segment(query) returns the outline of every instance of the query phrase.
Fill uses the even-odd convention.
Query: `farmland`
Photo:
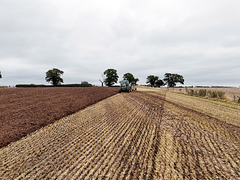
[[[238,102],[239,99],[240,101],[240,88],[232,87],[228,87],[230,88],[168,88],[168,90],[172,91],[179,92],[187,94],[187,91],[191,90],[198,91],[203,89],[207,91],[214,91],[218,92],[220,91],[225,93],[225,98],[231,101]]]
[[[8,144],[13,141],[19,140],[21,138],[34,131],[63,117],[73,113],[88,106],[117,93],[119,89],[115,88],[98,87],[78,88],[68,88],[8,88],[0,89],[0,148]]]
[[[210,179],[240,179],[240,105],[218,102],[160,90],[141,89],[135,92],[118,94],[106,99],[42,128],[23,138],[0,149],[0,173],[3,179],[97,179]]]

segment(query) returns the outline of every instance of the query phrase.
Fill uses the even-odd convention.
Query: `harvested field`
[[[69,88],[65,87],[63,88],[58,88],[8,88],[0,89],[0,148],[10,143],[10,142],[18,140],[22,137],[46,125],[51,123],[88,106],[113,95],[118,92],[118,88],[95,87],[91,87]]]
[[[238,102],[238,101],[240,98],[240,88],[187,88],[189,90],[199,90],[204,89],[208,91],[220,91],[225,92],[225,96],[228,100]],[[169,88],[167,89],[171,91],[180,92],[186,94],[187,94],[186,89],[186,88]]]
[[[173,93],[162,91],[139,91],[135,92],[118,94],[62,119],[39,130],[16,142],[12,143],[6,147],[0,149],[0,173],[3,179],[57,179],[240,179],[240,125],[239,127],[240,115],[237,119],[231,119],[228,114],[222,114],[218,117],[217,113],[213,116],[206,114],[204,110],[188,107],[189,102],[184,103],[184,98],[175,97]],[[213,105],[211,101],[200,101],[206,106]],[[239,107],[228,108],[233,113],[240,113],[234,110]],[[217,109],[226,108],[220,105],[215,107]],[[192,97],[194,101],[198,101],[197,97]],[[180,105],[177,101],[183,101]],[[228,119],[223,121],[224,117]]]

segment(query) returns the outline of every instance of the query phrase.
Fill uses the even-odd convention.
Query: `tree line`
[[[163,80],[159,79],[159,77],[154,75],[151,75],[147,76],[146,81],[147,85],[151,86],[152,87],[159,87],[167,85],[169,87],[175,87],[177,82],[178,83],[184,84],[184,79],[182,75],[169,73],[165,73],[164,78]],[[64,82],[62,77],[61,77],[63,74],[65,72],[56,68],[54,68],[52,69],[47,71],[46,74],[45,80],[50,83],[54,86],[57,86]],[[108,69],[104,71],[103,76],[103,80],[99,80],[101,81],[103,87],[103,83],[107,86],[112,86],[116,83],[117,83],[119,77],[116,69]],[[135,78],[133,74],[128,72],[123,75],[123,79],[129,81],[129,83],[136,84],[140,80],[137,78]],[[2,78],[2,75],[0,70],[0,78]],[[89,83],[85,81],[81,83]]]
[[[182,75],[169,73],[165,73],[164,78],[163,80],[159,79],[159,77],[157,76],[151,75],[147,76],[146,81],[147,84],[152,87],[159,87],[167,85],[169,87],[175,87],[177,83],[185,84],[184,83],[184,79]],[[108,70],[104,71],[104,75],[106,76],[105,80],[103,81],[107,86],[111,86],[117,83],[119,77],[117,73],[117,70],[113,69],[106,69]],[[126,73],[123,75],[123,79],[129,81],[129,83],[133,83],[136,84],[139,80],[139,79],[134,77],[131,73]]]
[[[146,81],[148,85],[150,85],[152,87],[159,87],[167,85],[169,87],[175,87],[177,83],[184,84],[184,79],[182,75],[169,73],[165,73],[164,78],[163,80],[159,79],[159,77],[158,76],[150,75],[146,77],[147,81]]]

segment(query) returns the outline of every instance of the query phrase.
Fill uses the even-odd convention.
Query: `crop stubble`
[[[110,179],[181,179],[185,178],[202,179],[214,179],[218,178],[231,179],[236,179],[240,178],[240,156],[239,151],[240,143],[239,139],[240,131],[239,126],[230,123],[224,122],[218,119],[167,100],[165,92],[135,92],[118,94],[74,114],[64,118],[55,123],[45,127],[21,140],[11,144],[0,150],[0,174],[3,174],[3,179],[8,177],[19,179],[23,178],[84,179],[95,179],[99,178]]]
[[[225,97],[231,101],[237,101],[240,96],[240,88],[235,87],[223,88],[207,88],[201,87],[203,88],[198,87],[200,88],[194,87],[196,88],[168,88],[168,90],[172,91],[179,92],[187,94],[187,90],[193,90],[198,91],[202,89],[204,89],[208,91],[220,91],[225,92]]]

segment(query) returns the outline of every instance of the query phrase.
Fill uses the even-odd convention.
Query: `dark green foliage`
[[[138,80],[139,82],[139,79],[134,77],[131,73],[125,73],[123,76],[124,81],[125,80],[128,80],[130,84],[131,83],[136,84],[137,82]]]
[[[85,81],[80,84],[63,84],[56,86],[59,87],[92,87],[93,85],[88,83],[88,82]]]
[[[29,84],[17,84],[16,87],[19,88],[25,88],[38,87],[53,87],[50,85],[43,85]]]
[[[160,79],[159,79],[155,82],[155,86],[158,87],[164,86],[164,82]]]
[[[157,80],[158,82],[159,77],[158,76],[151,75],[147,76],[146,80],[147,79],[146,83],[150,85],[151,87],[155,87]]]
[[[165,73],[165,76],[163,80],[165,83],[166,85],[167,83],[168,87],[175,87],[177,82],[178,83],[184,84],[184,79],[182,75],[177,74]]]
[[[85,82],[87,81],[83,82],[80,84],[65,84],[57,85],[57,87],[92,87],[92,84],[86,83]],[[35,88],[40,87],[54,87],[50,85],[44,85],[28,84],[17,84],[16,87],[21,88],[28,88],[37,87]]]
[[[147,79],[146,83],[150,85],[152,87],[159,87],[164,86],[164,82],[160,79],[159,78],[158,76],[150,75],[145,79]]]
[[[45,78],[47,82],[49,82],[53,84],[53,86],[56,86],[61,84],[62,82],[63,84],[63,78],[62,80],[61,76],[64,72],[58,69],[54,68],[53,69],[46,72],[46,78]]]
[[[138,84],[137,83],[139,80],[140,79],[136,78],[135,77],[134,84]]]
[[[92,87],[92,84],[90,84],[86,81],[82,81],[80,85],[82,87]]]
[[[119,76],[117,74],[117,70],[113,69],[107,69],[104,73],[105,77],[106,75],[106,80],[105,78],[104,83],[107,85],[105,86],[109,86],[109,87],[115,84],[116,83],[117,83]]]

